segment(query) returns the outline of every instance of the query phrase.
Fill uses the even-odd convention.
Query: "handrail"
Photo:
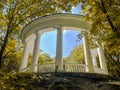
[[[63,63],[63,69],[61,70],[58,69],[58,72],[86,72],[85,67],[87,66],[84,64],[77,64],[67,63]],[[55,64],[39,64],[38,67],[38,72],[55,72]]]
[[[83,64],[69,63],[63,63],[63,67],[61,71],[61,69],[59,70],[58,68],[57,72],[86,72],[86,69],[87,65]],[[55,69],[56,67],[54,63],[51,63],[47,64],[39,64],[34,66],[37,66],[37,72],[45,73],[46,72],[55,72],[56,70]],[[106,71],[103,69],[102,69],[99,67],[94,66],[94,71],[95,73],[106,74]],[[32,68],[32,66],[30,66],[21,70],[23,72],[30,72]]]

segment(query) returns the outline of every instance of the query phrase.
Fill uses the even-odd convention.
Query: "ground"
[[[13,74],[7,75],[10,77],[2,77],[4,76],[0,75],[1,80],[3,80],[2,84],[4,85],[0,84],[1,89],[0,90],[31,90],[120,90],[120,81],[116,80],[112,77],[108,75],[95,74],[83,73],[48,73],[44,74],[36,73],[37,74],[29,73],[16,73],[18,74]]]

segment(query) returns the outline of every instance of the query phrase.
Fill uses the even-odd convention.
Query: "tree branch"
[[[16,50],[12,50],[8,52],[1,58],[4,58],[10,53],[16,52],[14,51]]]
[[[114,26],[110,17],[108,13],[104,4],[103,0],[101,0],[102,10],[104,14],[106,14],[108,21],[111,27],[114,32],[117,32],[118,29]]]

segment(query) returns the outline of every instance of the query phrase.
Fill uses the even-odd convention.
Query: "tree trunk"
[[[107,11],[103,0],[101,0],[102,9],[105,15],[106,13],[107,17],[107,18],[110,26],[114,32],[119,32],[118,31],[118,30],[113,24],[112,20],[110,18],[110,16],[109,16]],[[116,33],[116,34],[117,34],[118,33]]]
[[[0,70],[2,67],[2,57],[0,55]]]
[[[3,55],[5,51],[6,45],[7,47],[9,33],[8,31],[10,30],[8,30],[5,37],[4,42],[1,47],[0,54],[0,70],[2,67]]]

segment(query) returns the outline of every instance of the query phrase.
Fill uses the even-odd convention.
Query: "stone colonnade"
[[[56,51],[56,68],[60,70],[64,69],[63,68],[63,32],[62,27],[56,27],[57,31],[57,36]],[[94,73],[94,66],[97,66],[95,58],[91,56],[91,53],[88,40],[87,34],[83,34],[83,38],[84,50],[85,60],[86,68],[86,72]],[[39,32],[38,31],[35,35],[35,41],[33,50],[31,70],[33,72],[37,72],[38,58],[39,53],[40,51],[39,47],[40,45],[41,33]],[[27,68],[27,63],[29,52],[28,53],[29,46],[30,42],[29,44],[30,39],[26,39],[24,45],[23,55],[20,66],[20,72],[24,72],[25,68]],[[108,71],[107,73],[107,67],[105,61],[105,57],[101,46],[99,46],[98,50],[98,54],[99,56],[101,69],[105,70],[107,75]]]

